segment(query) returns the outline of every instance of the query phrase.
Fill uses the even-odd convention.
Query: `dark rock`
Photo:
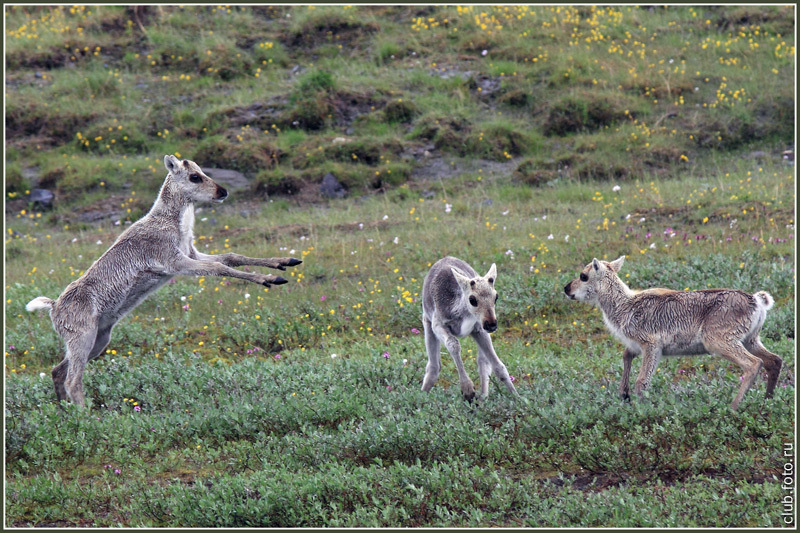
[[[53,207],[54,195],[52,192],[46,189],[32,189],[29,197],[29,201],[33,203],[34,207],[39,207],[43,209],[50,209]]]
[[[221,186],[234,191],[250,188],[250,182],[245,175],[240,172],[234,170],[211,168],[201,168],[201,170]]]
[[[481,88],[482,96],[487,96],[498,91],[501,87],[501,82],[499,78],[480,77],[477,81],[477,86]]]
[[[422,192],[421,196],[426,199],[434,198],[435,194],[433,191],[430,190],[426,190]]]
[[[323,178],[320,188],[320,193],[327,198],[343,198],[347,193],[346,189],[341,184],[332,173],[327,173]]]

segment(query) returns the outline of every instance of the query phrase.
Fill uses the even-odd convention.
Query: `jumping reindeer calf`
[[[493,370],[511,393],[517,393],[506,368],[495,352],[489,334],[497,329],[497,320],[495,312],[497,293],[494,288],[496,276],[496,265],[492,264],[487,274],[481,278],[468,263],[453,257],[444,257],[432,266],[423,283],[423,323],[428,361],[422,387],[422,391],[429,391],[437,381],[441,368],[440,343],[444,343],[458,370],[461,391],[465,399],[470,401],[475,397],[474,384],[466,374],[460,354],[460,344],[458,339],[471,334],[478,346],[478,364],[482,397],[488,397],[488,378]]]
[[[51,372],[59,402],[68,398],[83,407],[84,401],[82,379],[85,365],[104,352],[115,324],[149,295],[169,281],[174,275],[223,276],[241,279],[266,286],[285,284],[287,280],[281,277],[241,271],[231,267],[246,265],[262,266],[282,270],[303,262],[293,258],[251,258],[233,253],[209,255],[198,252],[193,244],[194,204],[198,202],[222,202],[227,196],[227,191],[202,172],[194,162],[167,155],[164,160],[168,174],[150,211],[119,236],[115,243],[55,300],[39,296],[26,305],[29,312],[48,308],[55,330],[66,342],[66,356]]]
[[[734,411],[764,366],[767,373],[766,397],[772,397],[782,364],[781,358],[764,347],[759,337],[767,312],[774,304],[774,300],[767,292],[761,291],[751,295],[740,290],[715,289],[686,292],[655,288],[642,291],[632,291],[617,275],[624,261],[624,255],[613,262],[594,260],[584,268],[579,277],[565,286],[565,293],[569,298],[593,304],[601,309],[604,321],[611,332],[626,345],[623,357],[623,372],[620,393],[626,400],[629,396],[629,379],[632,360],[639,354],[644,355],[633,393],[640,396],[649,385],[661,356],[678,356],[708,354],[719,355],[737,364],[743,372],[740,388],[731,406]]]

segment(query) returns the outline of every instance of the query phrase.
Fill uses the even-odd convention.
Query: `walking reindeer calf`
[[[177,275],[208,276],[224,276],[241,279],[266,286],[285,284],[287,280],[281,277],[241,271],[231,267],[246,265],[262,266],[282,270],[303,262],[293,258],[252,258],[233,253],[209,255],[198,252],[193,243],[194,204],[198,202],[222,202],[227,196],[227,191],[202,172],[194,162],[167,155],[164,160],[168,174],[150,211],[119,236],[115,243],[55,300],[39,296],[26,305],[28,311],[48,309],[55,329],[66,343],[66,357],[51,371],[58,400],[70,399],[83,407],[85,401],[82,380],[85,365],[104,352],[115,324],[149,295]]]
[[[617,275],[624,261],[624,255],[613,262],[594,260],[584,268],[579,277],[565,286],[565,293],[569,298],[593,304],[601,309],[606,327],[627,346],[623,355],[623,371],[620,393],[625,399],[629,398],[629,379],[632,360],[642,353],[642,364],[635,384],[634,393],[640,396],[649,385],[661,356],[678,356],[708,354],[719,355],[738,365],[743,373],[739,390],[731,406],[735,410],[763,367],[767,373],[766,397],[772,397],[782,364],[781,358],[764,347],[759,337],[767,312],[774,304],[774,300],[767,292],[761,291],[751,295],[740,290],[716,289],[693,291],[677,291],[657,288],[640,291],[631,290]]]
[[[444,344],[454,361],[459,375],[460,387],[464,399],[470,401],[475,397],[474,385],[466,373],[461,359],[459,338],[471,335],[478,345],[478,365],[482,397],[488,397],[489,376],[493,370],[511,393],[517,393],[506,368],[496,354],[489,334],[497,330],[497,320],[495,312],[497,293],[494,288],[496,276],[496,265],[492,264],[487,274],[482,277],[467,263],[454,257],[445,257],[434,264],[423,281],[423,323],[428,361],[422,387],[422,391],[429,391],[437,381],[441,367],[440,343]]]

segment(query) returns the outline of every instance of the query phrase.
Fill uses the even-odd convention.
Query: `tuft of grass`
[[[543,134],[548,135],[556,135],[561,136],[578,132],[595,130],[608,127],[628,118],[630,112],[625,102],[618,102],[613,99],[613,95],[584,90],[564,97],[554,103],[549,111],[543,126]]]
[[[233,131],[224,136],[219,135],[207,137],[197,148],[197,154],[203,157],[192,156],[193,159],[204,161],[206,165],[221,168],[230,168],[246,173],[254,173],[274,167],[285,154],[267,138],[252,130],[245,129],[244,131]]]

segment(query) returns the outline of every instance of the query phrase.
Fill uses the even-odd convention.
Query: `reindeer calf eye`
[[[198,183],[202,182],[202,177],[195,173],[194,173],[189,176],[190,181],[194,183]]]
[[[588,281],[588,277],[585,273],[581,273],[579,277],[582,282],[584,282]]]
[[[474,295],[469,297],[469,301],[472,306],[476,308],[478,304],[477,299]]]

